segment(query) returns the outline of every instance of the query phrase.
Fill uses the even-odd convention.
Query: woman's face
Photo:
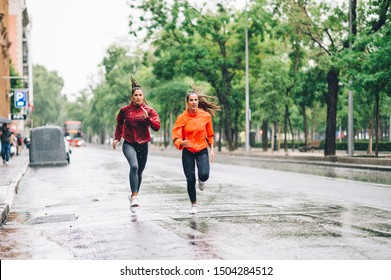
[[[139,106],[143,104],[144,102],[144,95],[142,91],[143,90],[138,89],[134,91],[132,97],[132,101],[135,105]]]
[[[195,112],[197,110],[199,101],[198,99],[198,95],[194,93],[192,94],[190,94],[187,98],[187,105],[190,112]]]

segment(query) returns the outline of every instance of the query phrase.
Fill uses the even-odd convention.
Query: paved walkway
[[[17,191],[17,187],[20,180],[23,176],[28,167],[29,159],[29,150],[23,150],[20,156],[13,156],[10,160],[8,165],[4,165],[0,161],[0,205],[1,225],[6,219],[10,208],[11,208],[14,198],[14,196]]]

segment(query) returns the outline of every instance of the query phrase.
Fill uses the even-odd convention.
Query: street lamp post
[[[354,151],[354,147],[353,128],[353,94],[351,88],[352,82],[350,77],[349,81],[348,100],[348,156],[352,158]],[[352,36],[352,0],[349,0],[349,36]],[[352,46],[351,38],[349,38],[349,50],[350,48],[351,50]]]
[[[248,30],[247,26],[248,22],[247,13],[247,0],[246,1],[245,10],[246,14],[245,31],[245,59],[246,63],[245,70],[246,81],[245,98],[246,121],[246,125],[245,128],[246,132],[245,137],[245,146],[247,153],[250,149],[250,136],[249,129],[250,131],[249,118],[250,118],[249,113],[249,72],[248,51]]]

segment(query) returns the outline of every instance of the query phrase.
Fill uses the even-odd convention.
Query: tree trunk
[[[336,126],[337,110],[338,92],[339,74],[339,70],[333,67],[328,71],[327,78],[328,88],[328,92],[326,97],[327,105],[327,118],[326,125],[325,146],[324,155],[327,156],[336,154]]]
[[[222,148],[222,129],[223,117],[223,113],[221,112],[219,112],[219,120],[220,118],[218,129],[219,133],[218,146],[218,151],[221,152]]]
[[[369,122],[368,129],[368,144],[367,155],[372,155],[372,145],[373,137],[372,139],[373,123],[373,117],[372,117]]]
[[[379,114],[379,140],[380,142],[384,140],[384,129],[385,131],[382,118],[380,111]]]
[[[272,134],[272,151],[277,151],[278,147],[276,146],[278,146],[277,139],[277,124],[276,120],[273,121]]]
[[[285,104],[285,109],[284,126],[284,150],[286,154],[288,152],[287,143],[287,131],[288,119],[289,113],[288,104]]]
[[[288,117],[288,121],[290,129],[291,135],[291,139],[292,137],[291,142],[292,146],[292,150],[293,152],[295,148],[294,145],[294,133],[293,131],[291,122],[290,117]]]
[[[230,74],[226,63],[221,63],[220,68],[222,79],[220,83],[216,81],[215,85],[220,84],[219,89],[216,89],[217,96],[221,104],[224,111],[224,127],[225,139],[227,143],[227,147],[229,151],[234,151],[235,147],[233,143],[232,136],[231,112],[229,103],[228,98],[231,94],[231,88],[232,90],[231,82],[234,76],[233,74]],[[227,58],[226,45],[226,41],[219,41],[218,44],[220,49],[220,53],[225,62]]]
[[[375,156],[377,159],[378,155],[378,151],[379,133],[379,92],[376,92],[375,97],[375,118],[376,122],[375,125]]]
[[[263,120],[262,125],[262,147],[263,151],[267,151],[268,149],[268,122],[267,120]]]
[[[304,146],[307,146],[308,144],[308,125],[307,121],[306,108],[304,104],[302,104],[301,107],[303,118],[304,134]]]
[[[105,136],[106,134],[105,129],[102,129],[100,133],[100,144],[103,144],[101,145],[105,144]]]
[[[239,141],[238,137],[239,133],[239,111],[236,107],[235,109],[234,126],[234,132],[233,134],[235,148],[239,146]]]

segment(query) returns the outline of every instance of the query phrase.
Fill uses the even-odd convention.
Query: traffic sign
[[[11,114],[11,119],[14,120],[26,120],[27,118],[27,114],[22,114],[14,113],[16,114]]]
[[[27,103],[27,91],[17,90],[14,93],[14,104],[16,108],[19,108],[26,107]]]

